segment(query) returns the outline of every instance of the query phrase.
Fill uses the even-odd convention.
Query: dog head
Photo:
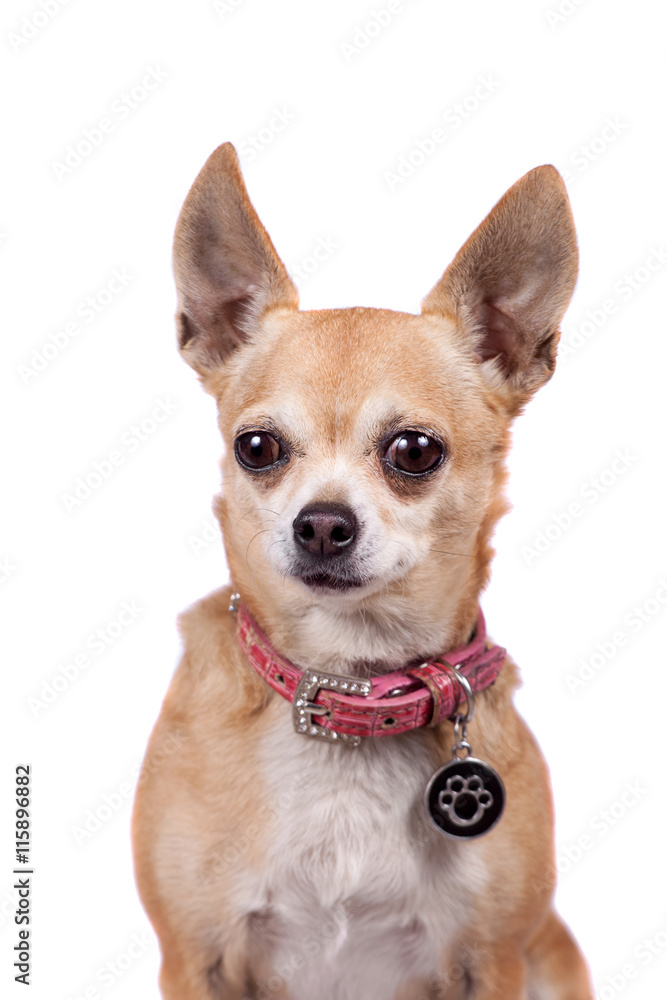
[[[233,147],[226,143],[212,154],[187,196],[176,230],[174,260],[178,297],[177,324],[180,350],[217,402],[224,441],[223,492],[217,503],[233,582],[264,622],[298,621],[334,637],[343,621],[356,621],[367,640],[367,654],[403,663],[406,654],[428,655],[467,637],[488,572],[492,526],[505,508],[502,490],[509,424],[525,403],[553,372],[561,319],[573,291],[577,269],[576,237],[564,184],[554,167],[538,167],[516,182],[474,232],[422,304],[421,316],[366,308],[299,312],[296,290],[248,198]],[[384,652],[373,640],[374,629],[385,638]],[[421,639],[414,649],[415,623]]]

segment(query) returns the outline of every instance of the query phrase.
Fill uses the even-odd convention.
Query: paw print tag
[[[429,781],[426,791],[426,804],[432,822],[445,835],[455,838],[471,839],[482,835],[489,831],[500,819],[505,803],[505,791],[502,781],[496,771],[481,760],[469,756],[464,758],[455,757],[436,772]]]
[[[495,770],[483,761],[472,756],[472,748],[467,739],[467,723],[472,719],[474,712],[474,694],[465,676],[456,671],[456,676],[467,697],[466,715],[457,714],[454,720],[455,743],[452,750],[452,759],[437,771],[430,779],[425,792],[426,806],[431,820],[440,832],[452,838],[472,839],[487,833],[500,820],[505,804],[505,790],[502,780]],[[462,751],[465,756],[459,756]]]

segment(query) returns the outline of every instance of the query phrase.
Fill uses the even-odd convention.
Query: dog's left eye
[[[235,442],[235,454],[239,463],[246,468],[252,470],[264,469],[275,464],[285,455],[278,440],[268,433],[263,431],[251,431],[240,435]]]
[[[439,442],[428,436],[416,431],[406,431],[395,437],[389,444],[384,457],[387,464],[401,472],[413,475],[419,475],[432,470],[440,464],[444,456],[444,449]]]

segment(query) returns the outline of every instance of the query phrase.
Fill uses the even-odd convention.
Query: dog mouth
[[[330,590],[340,592],[362,587],[369,581],[362,578],[350,576],[344,576],[322,571],[317,572],[302,572],[295,574],[300,581],[310,588],[319,591]]]

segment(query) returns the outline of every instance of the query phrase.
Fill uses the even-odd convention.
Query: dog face
[[[503,425],[494,414],[492,400],[473,362],[447,333],[447,324],[386,311],[358,309],[268,317],[255,347],[240,354],[216,391],[227,448],[224,468],[226,509],[237,514],[238,523],[226,531],[228,548],[245,557],[256,581],[273,587],[293,584],[307,599],[350,602],[395,588],[400,591],[413,575],[462,571],[488,506],[496,463],[504,442]]]
[[[573,290],[577,265],[576,242],[567,196],[558,173],[550,166],[531,171],[510,190],[468,241],[423,303],[421,316],[366,308],[298,312],[297,293],[246,195],[234,149],[227,143],[212,155],[190,191],[176,229],[175,252],[180,350],[218,402],[220,427],[225,443],[223,496],[217,502],[232,577],[244,596],[251,593],[274,607],[378,608],[391,602],[405,614],[420,607],[444,607],[450,616],[464,615],[486,581],[491,528],[504,509],[501,489],[509,423],[533,392],[552,375],[561,318]]]

